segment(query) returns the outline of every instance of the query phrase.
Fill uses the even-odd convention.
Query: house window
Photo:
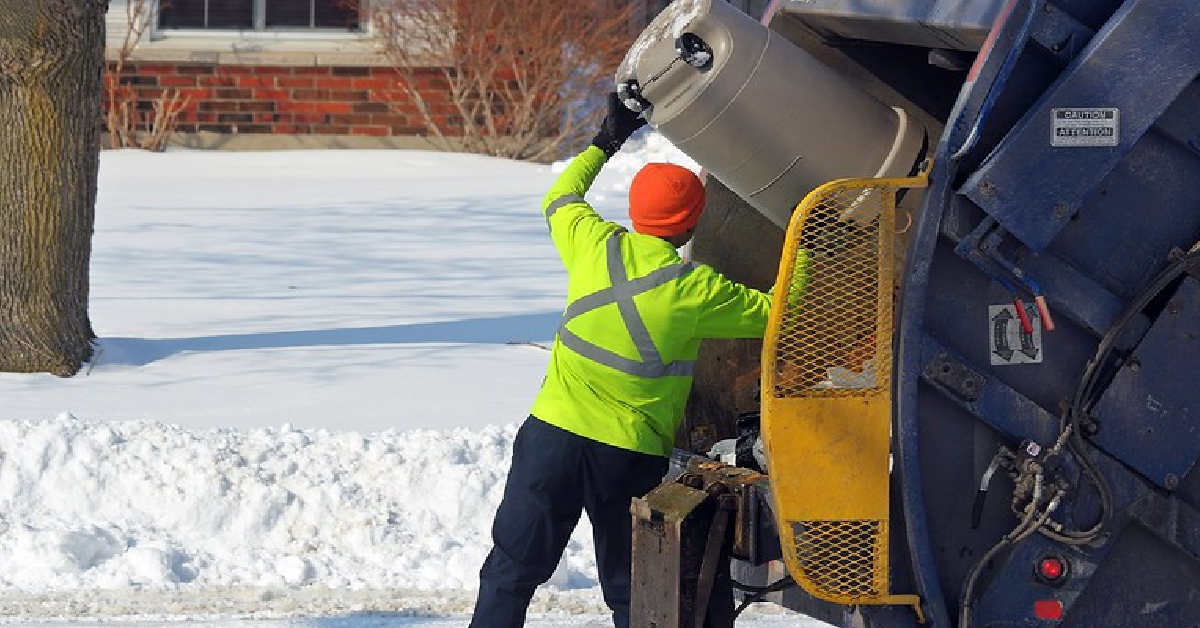
[[[342,0],[161,0],[158,29],[265,31],[269,30],[302,31],[360,31],[361,24],[358,6],[361,2]]]

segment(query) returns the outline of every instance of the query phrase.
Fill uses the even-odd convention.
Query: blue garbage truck
[[[774,308],[764,341],[712,341],[703,348],[671,479],[634,503],[634,626],[729,627],[752,602],[774,602],[835,625],[886,628],[1137,628],[1200,627],[1200,275],[1200,5],[1191,0],[781,0],[755,5],[714,0],[674,0],[642,32],[615,76],[621,99],[705,169],[710,200],[689,254],[735,279],[772,291]]]

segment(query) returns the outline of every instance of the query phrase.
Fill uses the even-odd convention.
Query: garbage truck
[[[671,478],[634,503],[633,622],[642,628],[729,627],[747,603],[771,601],[835,625],[885,628],[1200,627],[1200,287],[1200,6],[1191,0],[776,0],[754,10],[721,0],[674,0],[638,36],[614,77],[621,99],[705,169],[709,201],[689,254],[735,279],[773,292],[773,309],[763,341],[711,341],[703,347]]]

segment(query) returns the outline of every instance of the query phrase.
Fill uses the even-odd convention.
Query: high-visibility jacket
[[[581,436],[624,449],[662,456],[669,456],[693,380],[694,365],[702,338],[763,337],[770,304],[768,294],[733,282],[706,265],[682,262],[674,245],[660,238],[628,231],[614,223],[603,220],[582,198],[607,159],[603,151],[592,145],[572,160],[545,197],[542,208],[553,240],[568,273],[568,303],[553,346],[546,377],[531,413],[544,421]]]

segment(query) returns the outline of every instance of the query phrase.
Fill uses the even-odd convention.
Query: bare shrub
[[[152,0],[129,0],[126,4],[126,30],[115,59],[107,64],[104,80],[107,131],[111,148],[137,148],[161,152],[175,130],[179,117],[189,105],[190,98],[175,88],[166,88],[151,100],[143,100],[138,87],[125,72],[127,63],[149,27],[155,22],[158,12],[165,3]]]
[[[613,73],[636,35],[635,17],[641,17],[637,0],[607,0],[599,2],[565,2],[558,0],[483,1],[479,0],[372,0],[370,7],[375,36],[397,72],[399,87],[427,129],[430,140],[442,148],[524,160],[550,161],[580,146],[595,130],[601,115],[603,94],[612,89]]]

